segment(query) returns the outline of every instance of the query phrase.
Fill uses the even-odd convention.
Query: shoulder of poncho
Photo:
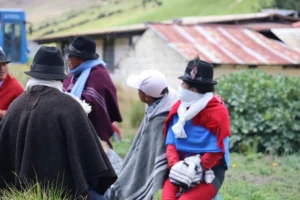
[[[109,76],[109,73],[106,68],[102,67],[99,65],[94,67],[93,67],[90,73],[90,77],[95,77],[99,78],[99,76],[105,76],[103,77]]]
[[[67,114],[74,113],[74,115],[78,114],[79,111],[82,110],[81,106],[75,99],[68,95],[55,89],[51,89],[51,96],[49,95],[43,95],[41,99],[42,101],[51,98],[52,105],[56,105],[55,106],[54,108],[58,115],[59,114],[63,114],[61,115]]]
[[[163,112],[156,115],[151,118],[150,122],[157,123],[161,123],[163,124],[165,120],[166,120],[169,113],[170,112],[165,111],[167,112]]]
[[[109,88],[113,87],[113,83],[108,72],[105,68],[99,67],[94,67],[91,71],[86,83],[86,87],[92,87],[96,89],[100,89],[100,90],[105,88]]]
[[[38,109],[42,107],[46,107],[47,108],[51,107],[52,114],[58,115],[63,114],[74,112],[74,116],[78,110],[81,109],[80,105],[71,97],[66,94],[63,93],[51,88],[48,94],[42,95],[39,97],[39,101],[38,105],[40,105],[35,109]],[[26,91],[20,95],[11,105],[11,110],[19,110],[24,108],[25,103],[29,96],[28,91]]]
[[[215,101],[218,99],[214,99],[209,105],[194,117],[193,122],[194,125],[200,125],[211,131],[215,134],[222,130],[222,137],[225,136],[230,135],[230,118],[228,110],[223,102],[219,102]]]
[[[229,118],[229,113],[227,108],[223,102],[217,103],[218,102],[214,102],[211,106],[209,105],[205,108],[199,113],[196,115],[196,119],[198,117],[210,118],[211,120],[215,120],[217,122],[227,118]]]
[[[61,103],[62,105],[60,106],[65,106],[69,108],[81,108],[80,104],[72,97],[70,95],[66,94],[63,91],[60,96],[62,97],[60,97],[61,99]]]

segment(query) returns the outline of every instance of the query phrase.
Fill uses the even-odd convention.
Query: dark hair
[[[162,90],[161,95],[163,95],[163,96],[169,93],[169,90],[167,86],[166,88]],[[152,97],[155,101],[161,98],[163,97],[156,98]]]
[[[214,92],[215,88],[214,85],[208,84],[202,84],[204,83],[198,84],[189,82],[185,81],[184,81],[189,87],[190,88],[197,88],[195,89],[199,92],[197,93],[204,94],[210,92]]]

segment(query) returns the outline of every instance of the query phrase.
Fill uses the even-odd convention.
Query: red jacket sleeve
[[[201,158],[201,163],[205,171],[206,170],[207,170],[220,163],[224,155],[225,154],[221,152],[219,153],[205,153]]]
[[[171,144],[168,144],[166,150],[166,155],[168,163],[169,168],[170,168],[178,162],[180,161],[178,152],[177,151],[176,146]]]

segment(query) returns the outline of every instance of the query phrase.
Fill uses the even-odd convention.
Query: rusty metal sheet
[[[253,65],[300,65],[300,52],[278,41],[267,38],[261,34],[252,30],[239,27],[218,26],[196,25],[156,24],[149,24],[150,29],[156,33],[168,43],[168,45],[178,52],[187,59],[191,59],[198,55],[204,60],[216,64],[230,64]]]

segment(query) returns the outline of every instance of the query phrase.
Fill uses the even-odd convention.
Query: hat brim
[[[96,53],[92,54],[84,53],[78,53],[69,49],[67,49],[66,51],[66,55],[67,54],[70,56],[75,56],[80,58],[87,59],[91,60],[99,58],[99,55]]]
[[[136,89],[140,89],[140,88],[142,81],[139,75],[130,75],[127,79],[127,85],[131,87]]]
[[[189,79],[184,76],[180,76],[179,78],[178,76],[178,79],[183,80],[183,81],[195,84],[201,85],[201,84],[216,85],[217,83],[217,81],[203,81],[199,82],[201,81],[197,81],[191,80]]]
[[[139,90],[140,89],[141,89],[142,80],[140,76],[135,74],[134,75],[130,75],[127,79],[127,84],[128,86]]]
[[[5,61],[0,61],[0,63],[2,63],[7,64],[12,62],[9,60],[3,60]]]
[[[63,74],[55,74],[43,73],[28,71],[23,73],[27,74],[26,75],[37,78],[49,80],[63,80],[71,77],[67,76],[69,75]]]

